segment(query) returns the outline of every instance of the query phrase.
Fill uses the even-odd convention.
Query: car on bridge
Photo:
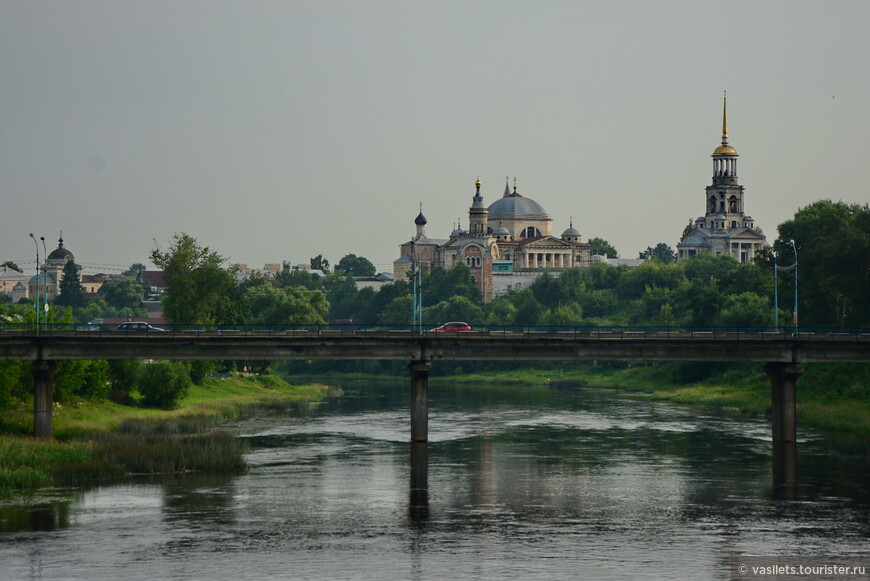
[[[469,324],[462,322],[448,322],[440,326],[430,330],[433,332],[467,332],[472,330]]]
[[[145,322],[125,322],[118,326],[117,330],[130,332],[134,331],[159,332],[163,332],[164,329],[153,326]]]

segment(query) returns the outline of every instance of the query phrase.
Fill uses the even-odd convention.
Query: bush
[[[170,409],[175,407],[180,399],[186,395],[191,383],[189,374],[185,365],[178,362],[160,361],[142,366],[137,382],[143,406]]]
[[[136,379],[142,366],[141,362],[137,360],[108,360],[108,372],[111,388],[108,395],[109,399],[117,403],[124,405],[129,405],[133,404],[135,400],[131,394],[136,388]]]

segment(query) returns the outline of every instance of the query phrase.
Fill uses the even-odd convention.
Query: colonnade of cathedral
[[[552,268],[556,269],[561,268],[568,268],[572,266],[572,253],[531,253],[522,255],[522,268]]]

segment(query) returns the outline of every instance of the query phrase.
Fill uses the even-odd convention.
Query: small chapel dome
[[[736,150],[731,146],[727,144],[722,144],[715,149],[713,153],[714,156],[723,155],[732,155],[736,156],[737,154]]]
[[[73,254],[68,250],[63,247],[63,240],[62,236],[59,240],[59,244],[57,249],[53,250],[47,257],[48,260],[74,260]]]
[[[571,237],[580,237],[581,233],[571,226],[562,233],[562,237],[564,238]]]
[[[423,214],[422,215],[422,210],[415,219],[415,225],[422,226],[427,224],[427,220]]]
[[[467,233],[466,231],[460,228],[456,228],[451,234],[451,238],[458,238],[466,235]]]
[[[509,236],[510,234],[509,230],[502,226],[500,226],[493,229],[492,234],[496,236]]]

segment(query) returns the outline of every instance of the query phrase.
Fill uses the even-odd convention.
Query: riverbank
[[[320,384],[293,385],[276,376],[233,376],[208,378],[200,385],[191,386],[188,394],[174,410],[158,410],[125,406],[106,401],[95,402],[81,401],[56,404],[53,416],[54,441],[37,440],[25,435],[32,429],[32,409],[23,404],[14,410],[4,412],[0,418],[7,433],[0,435],[0,496],[12,490],[71,484],[121,476],[133,473],[181,472],[195,470],[213,470],[237,472],[245,468],[239,460],[243,451],[236,439],[217,432],[214,427],[220,420],[236,417],[247,407],[302,404],[320,401],[332,393],[333,388]]]
[[[759,416],[770,416],[770,380],[758,364],[706,364],[686,363],[663,363],[622,369],[597,368],[585,365],[555,367],[550,369],[520,369],[449,377],[450,381],[475,384],[490,383],[512,384],[568,382],[585,386],[609,388],[648,394],[654,399],[687,405],[699,405],[724,409],[736,414]],[[797,384],[797,417],[800,426],[852,436],[870,437],[870,366],[855,364],[809,364]],[[692,376],[704,376],[692,382]]]

